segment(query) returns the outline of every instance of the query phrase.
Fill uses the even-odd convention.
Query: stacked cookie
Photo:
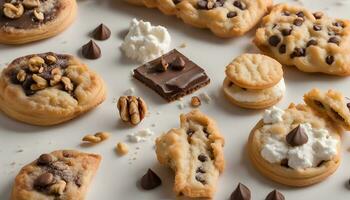
[[[223,83],[223,91],[228,100],[229,100],[234,104],[243,108],[260,109],[269,107],[280,101],[284,95],[285,91],[285,85],[283,75],[282,65],[278,62],[270,57],[258,54],[243,54],[232,61],[226,68],[226,77]]]

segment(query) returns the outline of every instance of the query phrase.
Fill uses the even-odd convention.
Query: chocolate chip
[[[321,12],[316,12],[314,14],[313,12],[313,16],[316,18],[314,19],[321,19],[323,17],[323,13]]]
[[[303,24],[304,20],[302,18],[298,18],[294,20],[293,24],[296,26],[301,26]]]
[[[101,51],[99,47],[94,41],[90,40],[87,44],[83,45],[82,50],[82,54],[85,58],[90,59],[96,59],[100,57],[101,55]]]
[[[235,190],[233,192],[230,197],[230,200],[250,200],[251,198],[251,193],[249,189],[244,185],[245,184],[239,183]]]
[[[339,45],[340,41],[337,37],[331,37],[330,39],[329,37],[328,43],[334,43],[338,45]]]
[[[38,166],[39,165],[46,165],[50,164],[53,160],[52,156],[49,154],[41,154],[37,161]]]
[[[201,166],[202,167],[198,167],[196,171],[196,173],[206,173],[205,169]]]
[[[169,64],[166,60],[162,57],[159,64],[154,67],[154,70],[157,72],[163,72],[167,71]]]
[[[329,66],[330,65],[334,62],[334,56],[330,55],[326,57],[326,62]]]
[[[237,16],[237,12],[233,11],[231,11],[227,13],[227,18],[232,18]]]
[[[80,176],[79,176],[75,178],[74,182],[76,186],[81,187],[82,185],[82,180]]]
[[[242,2],[237,0],[235,1],[234,1],[233,5],[238,8],[242,10],[246,9],[246,5]]]
[[[196,132],[194,130],[190,129],[188,129],[187,132],[186,132],[189,137],[190,137]]]
[[[53,183],[54,179],[54,178],[53,174],[49,173],[45,173],[41,175],[34,181],[34,187],[41,188],[45,187]]]
[[[203,176],[199,174],[198,173],[195,177],[195,178],[197,181],[202,183],[203,185],[207,183]]]
[[[141,179],[141,184],[142,188],[146,190],[150,190],[155,188],[161,185],[162,182],[159,176],[154,172],[150,169],[149,168],[147,172]]]
[[[288,11],[284,11],[282,14],[285,16],[290,16],[290,12]]]
[[[347,106],[350,111],[350,103],[347,103]]]
[[[306,55],[305,50],[306,49],[296,47],[290,56],[292,58],[298,57],[302,57]]]
[[[288,161],[288,159],[285,159],[281,160],[281,161],[280,165],[284,167],[289,168]]]
[[[271,36],[268,40],[269,44],[272,46],[276,47],[281,41],[280,37],[278,35],[275,35]]]
[[[173,3],[176,4],[180,3],[182,1],[180,0],[173,0]]]
[[[207,9],[208,2],[204,0],[201,0],[197,2],[197,8],[200,9]]]
[[[316,40],[312,39],[308,41],[306,45],[306,47],[312,46],[313,45],[317,45],[318,43]]]
[[[340,21],[336,22],[334,22],[333,25],[337,27],[341,27],[344,28],[344,23]]]
[[[291,131],[287,134],[286,139],[287,143],[293,147],[298,146],[300,146],[308,142],[308,137],[304,130],[304,128],[303,130],[299,124],[298,126]]]
[[[291,35],[292,29],[290,28],[285,28],[287,29],[282,29],[281,32],[283,36],[287,36]]]
[[[276,190],[273,190],[273,191],[269,193],[265,199],[266,200],[285,200],[285,196],[284,198],[283,194]]]
[[[286,53],[286,46],[287,45],[284,44],[280,45],[279,49],[279,53],[283,54]]]
[[[206,155],[202,154],[201,153],[198,157],[198,160],[202,162],[206,162],[208,159],[208,157]]]
[[[321,25],[314,25],[313,28],[313,30],[318,31],[322,30],[322,29]]]
[[[185,60],[181,57],[176,57],[176,58],[171,64],[172,69],[177,70],[183,70],[185,68],[186,64]]]
[[[111,35],[111,32],[109,28],[103,24],[100,24],[93,32],[93,37],[97,40],[104,40],[108,39]]]
[[[296,13],[297,16],[301,18],[304,18],[304,14],[301,10],[300,12]]]

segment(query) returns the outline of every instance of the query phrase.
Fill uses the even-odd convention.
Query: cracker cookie
[[[272,0],[126,0],[127,2],[138,5],[143,5],[149,8],[157,8],[165,14],[168,15],[175,15],[180,18],[186,23],[199,28],[208,28],[216,35],[220,37],[230,37],[242,35],[244,34],[254,27],[267,12],[272,5]]]
[[[297,105],[291,104],[288,109],[280,111],[271,110],[264,114],[273,116],[271,117],[264,116],[264,119],[259,121],[250,134],[247,146],[250,159],[255,168],[265,176],[279,183],[291,186],[300,187],[311,185],[322,181],[335,172],[340,163],[340,137],[341,131],[329,118],[322,115],[306,105]]]
[[[347,20],[330,18],[321,12],[312,13],[305,8],[297,6],[293,6],[286,4],[279,4],[274,7],[269,15],[264,17],[261,28],[257,30],[254,42],[261,51],[273,57],[285,65],[295,66],[300,70],[306,72],[318,72],[332,75],[345,76],[350,75],[350,22]]]
[[[161,164],[170,166],[175,172],[175,178],[174,191],[179,195],[183,195],[189,197],[203,197],[210,198],[214,195],[219,174],[224,170],[224,163],[225,163],[223,154],[224,138],[219,132],[213,120],[212,120],[198,110],[195,110],[185,115],[180,115],[181,127],[182,128],[172,129],[167,133],[157,138],[156,143],[156,151],[158,160]]]
[[[304,100],[309,106],[323,114],[325,114],[329,116],[333,121],[340,125],[345,129],[350,131],[350,112],[348,107],[343,96],[340,92],[333,90],[329,90],[328,92],[324,93],[317,89],[313,89],[308,93],[304,95]]]
[[[101,160],[101,156],[95,154],[91,154],[70,150],[62,150],[58,151],[55,151],[49,154],[43,154],[36,160],[22,168],[18,175],[16,177],[11,196],[11,200],[47,200],[51,199],[70,200],[83,200],[88,190],[88,188],[99,166]]]
[[[103,102],[106,96],[106,90],[104,81],[95,73],[73,56],[61,54],[50,53],[46,53],[29,55],[22,57],[16,59],[3,70],[0,76],[0,109],[9,116],[17,120],[30,124],[44,126],[58,124],[74,118],[90,110]]]
[[[76,0],[0,0],[0,43],[7,44],[20,44],[27,43],[52,37],[60,33],[70,26],[74,20],[77,12],[77,7]]]

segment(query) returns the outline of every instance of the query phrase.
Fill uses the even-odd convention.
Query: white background
[[[57,37],[23,46],[8,46],[0,45],[0,67],[18,57],[28,54],[50,51],[79,55],[80,47],[90,40],[89,33],[103,21],[113,32],[109,40],[98,43],[102,51],[102,57],[96,61],[82,60],[103,77],[108,86],[108,97],[104,103],[96,109],[77,119],[61,125],[47,128],[31,126],[10,119],[0,113],[0,200],[8,200],[15,175],[23,165],[35,159],[42,153],[60,149],[77,149],[82,151],[100,153],[104,158],[88,194],[87,200],[146,199],[176,199],[172,191],[173,177],[172,171],[158,164],[153,147],[153,142],[138,144],[130,144],[130,153],[124,157],[117,156],[113,148],[118,141],[127,141],[127,134],[146,128],[151,128],[156,136],[169,129],[179,125],[179,114],[190,110],[189,106],[181,111],[178,107],[179,102],[167,103],[154,92],[130,77],[130,71],[140,65],[124,57],[119,48],[130,21],[134,17],[167,27],[172,37],[172,49],[184,43],[188,46],[179,50],[206,70],[212,81],[210,85],[196,93],[207,92],[213,99],[210,104],[202,104],[201,110],[214,118],[226,139],[225,154],[227,163],[225,172],[220,177],[215,199],[227,199],[240,181],[251,189],[253,199],[264,199],[269,192],[276,188],[282,191],[286,198],[291,200],[330,199],[344,200],[350,198],[350,190],[345,186],[350,177],[350,154],[347,150],[350,146],[350,134],[344,134],[342,151],[343,161],[336,173],[325,181],[317,185],[305,188],[289,188],[268,180],[255,171],[248,159],[245,147],[249,132],[261,116],[262,111],[251,111],[237,108],[226,101],[220,91],[221,84],[224,78],[224,67],[234,58],[242,53],[256,51],[251,42],[254,31],[243,37],[230,39],[219,39],[207,30],[196,29],[184,24],[174,17],[165,16],[156,10],[131,6],[119,0],[87,0],[79,2],[79,14],[74,24],[66,31]],[[350,96],[350,79],[320,75],[304,74],[295,68],[284,68],[287,91],[285,98],[277,105],[285,109],[291,102],[302,103],[302,95],[314,87],[324,89],[335,88]],[[134,87],[137,95],[143,97],[150,107],[151,114],[139,126],[132,128],[119,121],[116,104],[112,102],[130,87]],[[303,4],[314,11],[325,10],[332,16],[350,18],[350,2],[345,0],[346,5],[338,5],[339,0],[335,1],[303,0]],[[163,180],[162,186],[152,191],[143,191],[136,183],[145,172],[151,167]],[[81,139],[85,134],[108,130],[113,136],[107,141],[92,147],[81,146]],[[187,96],[183,101],[187,104],[191,96]],[[297,0],[290,3],[298,4]],[[156,127],[150,127],[154,123]]]

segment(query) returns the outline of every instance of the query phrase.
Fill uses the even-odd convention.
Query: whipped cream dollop
[[[263,115],[263,121],[265,124],[269,124],[281,122],[283,121],[283,116],[285,112],[285,111],[275,106],[274,106],[270,109],[265,110],[264,114]]]
[[[133,19],[130,24],[129,31],[125,38],[123,44],[122,42],[121,48],[125,53],[127,57],[138,61],[143,63],[149,61],[158,57],[164,54],[169,51],[170,43],[171,43],[171,39],[170,35],[165,27],[161,26],[152,26],[150,22],[146,22],[141,20]]]
[[[264,159],[271,163],[280,163],[284,159],[288,159],[288,166],[294,169],[302,169],[316,167],[323,161],[331,160],[333,156],[337,155],[337,150],[338,140],[332,138],[327,129],[313,129],[310,123],[304,123],[299,125],[308,137],[308,142],[300,146],[293,147],[287,144],[285,138],[273,133],[268,136],[262,149],[261,154]]]

